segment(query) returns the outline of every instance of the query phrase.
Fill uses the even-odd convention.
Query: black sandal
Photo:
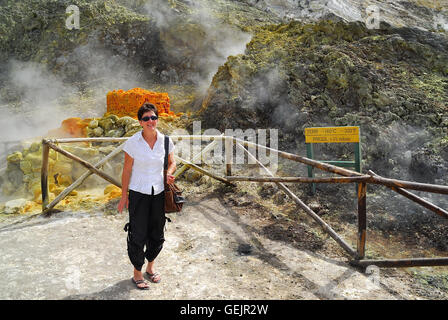
[[[147,285],[146,281],[142,280],[136,280],[132,277],[131,281],[135,284],[138,289],[143,290],[149,290],[149,286]],[[142,287],[137,286],[142,283],[144,283],[148,286]]]
[[[149,278],[149,280],[153,283],[159,283],[161,280],[160,274],[157,272],[156,272],[153,274],[150,273],[146,271],[145,273]],[[153,280],[156,278],[158,277],[159,280],[157,281]]]

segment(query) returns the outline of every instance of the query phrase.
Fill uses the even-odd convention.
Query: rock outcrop
[[[114,114],[118,116],[130,116],[136,119],[138,110],[143,103],[148,102],[154,105],[157,109],[160,117],[176,117],[176,114],[170,110],[170,101],[168,93],[164,93],[154,92],[139,88],[134,88],[127,91],[119,90],[114,90],[107,93],[107,106],[106,115],[110,114]]]
[[[382,174],[404,178],[419,178],[425,182],[444,183],[448,170],[448,159],[433,151],[446,152],[448,121],[446,100],[448,102],[448,42],[446,38],[433,33],[409,28],[396,28],[383,24],[380,30],[367,29],[361,22],[348,23],[330,20],[306,24],[295,22],[264,27],[254,35],[244,54],[231,57],[217,72],[203,102],[200,117],[207,126],[221,130],[225,128],[279,128],[281,148],[303,152],[304,138],[303,133],[304,127],[357,125],[361,127],[364,168],[371,168]],[[327,144],[324,148],[343,157],[349,150],[334,144]]]

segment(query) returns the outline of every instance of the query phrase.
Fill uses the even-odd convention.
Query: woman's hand
[[[167,175],[167,184],[171,184],[174,183],[175,178],[174,175],[168,174]]]
[[[128,210],[129,201],[128,200],[127,194],[126,196],[122,196],[120,202],[118,204],[118,210],[121,214],[125,206]]]

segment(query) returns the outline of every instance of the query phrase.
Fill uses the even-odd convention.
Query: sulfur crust
[[[161,93],[149,91],[141,88],[134,88],[127,91],[119,90],[114,90],[107,93],[107,110],[105,115],[114,114],[120,117],[125,116],[130,116],[137,119],[137,112],[141,105],[146,102],[153,103],[156,107],[160,117],[176,117],[175,113],[170,110],[170,101],[168,93]]]

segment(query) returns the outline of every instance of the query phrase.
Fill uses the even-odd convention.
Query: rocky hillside
[[[297,1],[285,0],[244,0],[245,2],[263,10],[274,14],[285,19],[291,19],[309,22],[319,20],[329,16],[337,16],[349,22],[358,21],[366,22],[368,19],[368,13],[374,10],[379,14],[379,20],[398,27],[406,26],[433,31],[448,31],[448,1],[444,0],[410,0],[406,1],[374,0],[367,1],[361,0],[301,0]]]
[[[62,116],[102,117],[105,92],[119,88],[126,89],[138,85],[145,88],[161,86],[170,94],[174,111],[201,109],[197,116],[204,121],[201,128],[280,128],[281,147],[299,153],[303,147],[303,128],[316,125],[361,125],[365,169],[373,169],[382,174],[427,182],[444,183],[447,173],[447,78],[448,68],[446,26],[447,9],[443,1],[410,0],[397,2],[373,1],[380,11],[381,29],[369,29],[365,26],[367,4],[360,0],[290,1],[286,0],[200,1],[175,0],[164,1],[122,0],[92,1],[78,0],[70,2],[81,8],[80,30],[68,30],[65,26],[67,1],[3,0],[0,9],[0,76],[0,105],[2,113],[26,117],[28,128],[53,125],[44,114],[52,114],[58,126]],[[23,125],[23,119],[11,117],[4,127],[6,132]],[[347,158],[347,148],[331,145],[325,149]],[[81,108],[88,110],[88,115],[79,115]]]
[[[229,7],[226,13],[227,1],[212,2],[208,1],[158,1],[124,0],[91,1],[81,0],[70,1],[4,0],[0,9],[0,60],[5,61],[15,60],[22,61],[34,61],[45,65],[65,81],[78,83],[89,80],[101,80],[108,77],[126,77],[128,81],[141,81],[148,80],[158,83],[195,83],[204,78],[209,80],[219,64],[224,62],[228,55],[236,53],[251,37],[239,28],[260,24],[264,21],[280,21],[268,16],[260,18],[263,12],[244,3],[228,2]],[[80,29],[69,30],[65,26],[65,20],[68,16],[65,11],[69,4],[78,6],[80,11]],[[7,63],[2,63],[0,71],[7,72],[11,66]]]
[[[94,79],[107,73],[95,74],[100,68],[112,74],[113,70],[124,70],[121,66],[131,60],[141,65],[150,64],[163,68],[165,64],[161,60],[160,43],[154,30],[154,25],[149,17],[138,13],[121,3],[114,1],[40,1],[27,0],[23,1],[6,1],[1,10],[0,29],[2,30],[0,38],[0,56],[2,61],[12,60],[37,62],[46,65],[51,71],[60,75],[63,80],[71,82]],[[66,28],[65,21],[68,16],[65,12],[69,4],[77,5],[80,10],[80,30],[70,30]],[[9,64],[2,64],[3,68],[7,69]]]
[[[155,91],[168,92],[175,112],[192,110],[193,102],[198,100],[207,88],[218,67],[224,63],[228,56],[244,52],[246,43],[250,41],[250,28],[269,23],[277,23],[281,20],[275,15],[266,13],[243,2],[225,1],[175,1],[109,0],[105,1],[3,0],[0,5],[0,112],[8,117],[8,121],[0,123],[5,132],[0,141],[18,140],[43,134],[50,129],[59,126],[62,120],[71,117],[101,117],[105,111],[105,96],[108,91],[119,89],[127,90],[138,86]],[[65,12],[69,4],[78,5],[80,12],[80,29],[67,29],[65,25],[68,16]],[[52,114],[51,118],[43,115]]]
[[[443,184],[447,177],[448,127],[448,41],[444,36],[412,28],[397,28],[382,24],[381,30],[369,30],[361,23],[326,20],[315,23],[304,24],[296,22],[263,27],[254,35],[244,54],[232,57],[219,69],[202,104],[201,119],[210,126],[218,128],[280,128],[282,148],[292,150],[303,150],[303,128],[313,126],[332,126],[359,125],[361,129],[364,167],[391,176],[396,176]],[[335,151],[345,153],[347,149],[328,146]]]
[[[370,169],[379,174],[393,178],[445,185],[448,180],[448,44],[446,34],[405,27],[395,27],[383,22],[380,29],[369,29],[361,22],[348,22],[334,17],[329,20],[306,23],[296,21],[266,26],[256,31],[244,54],[231,57],[219,68],[203,101],[198,117],[210,127],[220,129],[277,128],[279,132],[279,149],[306,156],[303,131],[305,127],[322,126],[360,126],[361,132],[363,173]],[[383,188],[369,185],[368,197],[369,229],[387,233],[396,232],[406,244],[428,248],[436,248],[443,253],[448,247],[445,235],[448,230],[448,221]],[[325,217],[342,228],[357,222],[352,212],[353,189],[340,186],[319,184],[317,196],[310,197],[301,185],[292,187],[306,203],[317,201],[316,208],[330,207],[333,214]],[[318,158],[329,160],[350,160],[353,156],[352,147],[342,144],[323,144],[318,147]],[[283,175],[307,175],[304,167],[284,162],[277,173]],[[446,196],[421,194],[418,194],[444,208],[448,206]],[[275,196],[275,188],[266,196]],[[388,244],[387,252],[394,244]]]
[[[2,124],[6,135],[12,131],[18,138],[25,131],[39,133],[34,128],[49,126],[44,132],[59,125],[63,118],[78,116],[85,118],[101,117],[105,110],[105,92],[114,89],[125,89],[138,85],[145,88],[165,86],[162,90],[169,93],[174,111],[199,110],[198,117],[203,121],[202,128],[280,128],[280,148],[303,153],[303,129],[308,126],[337,125],[361,125],[364,168],[389,176],[443,184],[447,176],[448,137],[447,95],[448,49],[445,29],[446,7],[442,1],[372,1],[380,10],[381,29],[368,29],[365,24],[367,4],[357,0],[325,1],[249,0],[243,1],[209,0],[191,1],[145,1],[141,0],[71,1],[80,8],[80,30],[68,30],[65,26],[67,1],[3,0],[0,9],[0,54],[2,62],[0,66],[0,105],[3,114],[10,115],[8,123]],[[325,145],[323,151],[345,158],[350,156],[346,146]]]
[[[39,138],[60,125],[62,120],[73,117],[88,119],[88,136],[128,136],[140,129],[136,121],[125,117],[104,116],[107,92],[117,89],[127,90],[136,87],[169,93],[172,111],[191,111],[182,120],[170,127],[190,128],[192,120],[202,120],[201,129],[214,128],[218,129],[279,128],[279,149],[305,155],[303,129],[312,126],[361,126],[363,172],[369,169],[388,177],[448,185],[448,5],[446,0],[413,0],[401,1],[379,0],[162,0],[0,0],[0,143],[17,141],[16,150],[0,153],[0,186],[6,196],[15,199],[11,208],[0,203],[0,213],[28,212],[24,206],[39,211],[41,150]],[[367,200],[369,245],[367,253],[368,258],[432,255],[445,255],[448,248],[448,221],[388,191],[369,185]],[[294,229],[297,244],[301,245],[317,234],[322,243],[333,242],[325,235],[320,235],[312,221],[298,211],[275,186],[248,184],[255,195],[246,200],[244,186],[223,195],[220,187],[215,190],[236,206],[244,207],[253,203],[253,212],[265,218],[269,215],[260,209],[257,201],[271,202],[272,227],[266,226],[272,239],[289,237]],[[292,185],[291,189],[339,232],[356,243],[356,203],[352,186],[318,185],[318,193],[311,198],[305,185]],[[58,194],[85,170],[52,154],[50,188],[52,198]],[[92,177],[92,186],[102,186],[100,198],[84,198],[84,190],[61,204],[78,204],[77,214],[88,201],[96,211],[101,201],[118,196],[121,191],[101,184],[103,180]],[[74,153],[95,162],[112,150],[111,145],[68,147]],[[347,160],[353,156],[348,145],[327,144],[319,146],[319,156]],[[207,195],[214,189],[197,173],[184,180],[184,191],[194,194],[201,185]],[[66,7],[73,4],[80,8],[80,29],[69,30],[65,27]],[[302,224],[300,229],[281,228],[277,215]],[[379,27],[366,26],[370,4],[378,14]],[[281,162],[278,174],[298,175],[297,166]],[[117,178],[120,173],[121,158],[104,170]],[[428,197],[447,210],[447,197]],[[18,142],[31,137],[37,141],[23,146]],[[441,274],[441,286],[446,291],[446,274]],[[336,252],[331,247],[325,254]]]

